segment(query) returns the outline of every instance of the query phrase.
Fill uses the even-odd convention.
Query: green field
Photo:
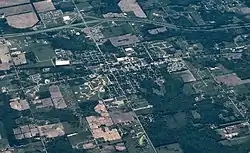
[[[183,150],[181,149],[179,144],[177,143],[173,143],[175,144],[171,144],[164,146],[158,147],[157,149],[158,153],[183,153]]]
[[[130,25],[126,23],[127,24],[123,24],[119,26],[112,26],[111,28],[111,26],[107,28],[104,28],[102,32],[105,37],[113,37],[122,35],[130,33],[134,32],[133,31],[130,26]]]
[[[56,55],[53,49],[50,45],[36,44],[35,44],[30,47],[30,51],[32,51],[35,55],[38,60],[39,61],[43,61],[53,59],[55,56]]]
[[[0,137],[1,135],[0,144],[0,149],[3,149],[8,147],[9,143],[8,144],[8,139],[6,138],[6,134],[4,128],[3,122],[0,121]]]

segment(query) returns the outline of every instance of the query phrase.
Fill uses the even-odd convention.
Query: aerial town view
[[[250,153],[250,0],[0,0],[0,153]]]

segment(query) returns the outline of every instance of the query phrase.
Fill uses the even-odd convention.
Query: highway
[[[146,24],[151,24],[159,26],[164,26],[170,29],[181,30],[181,31],[200,32],[213,32],[226,30],[244,28],[250,28],[250,23],[242,25],[223,25],[222,27],[214,28],[211,26],[201,26],[203,27],[195,26],[190,27],[176,26],[176,25],[164,22],[157,21],[145,19],[141,19],[121,18],[100,18],[88,16],[85,17],[91,18],[94,20],[85,21],[86,23],[80,22],[82,23],[77,23],[66,25],[55,27],[38,30],[34,31],[19,33],[4,34],[0,35],[0,38],[11,38],[15,37],[26,36],[47,32],[64,29],[74,27],[80,26],[84,26],[87,24],[91,24],[103,22],[110,22],[114,21],[125,22],[130,22]]]
[[[68,28],[73,27],[84,25],[84,23],[74,23],[76,24],[65,25],[57,27],[43,29],[34,31],[20,33],[16,33],[6,34],[0,35],[1,38],[9,38],[23,36],[27,36],[41,33],[53,31],[58,30],[64,29]],[[89,24],[93,23],[97,23],[101,21],[96,20],[93,20],[88,22]]]
[[[85,24],[90,24],[104,22],[113,21],[126,22],[130,22],[148,24],[153,24],[159,26],[164,26],[170,29],[182,30],[183,31],[188,31],[193,32],[191,31],[202,32],[211,32],[227,30],[233,29],[246,28],[250,28],[250,22],[249,24],[241,25],[225,25],[222,27],[214,28],[210,26],[204,27],[188,27],[176,26],[176,25],[164,22],[156,21],[145,19],[139,19],[119,18],[108,18],[110,19],[104,18],[106,19],[102,18],[93,17],[85,16],[91,18],[94,20],[86,21],[86,23],[80,22],[82,23],[77,23],[50,28],[33,31],[28,32],[18,33],[4,34],[0,35],[0,38],[11,38],[15,37],[26,36],[47,32],[64,29],[74,27],[81,26],[85,26]]]
[[[94,20],[86,21],[86,24],[91,24],[95,23],[106,22],[110,21],[110,22],[114,21],[127,22],[134,22],[148,24],[152,24],[160,26],[165,26],[172,29],[178,29],[175,25],[162,22],[160,22],[142,19],[137,20],[133,19],[121,18],[114,18],[106,19],[91,17]],[[82,23],[77,23],[66,25],[55,27],[38,30],[34,31],[19,33],[4,34],[0,35],[0,38],[12,38],[14,37],[27,36],[42,33],[47,32],[64,29],[74,27],[81,26],[85,26],[85,23],[81,22]]]

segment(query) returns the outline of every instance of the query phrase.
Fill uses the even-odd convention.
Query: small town
[[[0,153],[250,153],[250,82],[250,1],[246,0],[0,0]]]

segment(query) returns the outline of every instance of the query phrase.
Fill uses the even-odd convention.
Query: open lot
[[[108,38],[110,37],[114,37],[127,34],[130,33],[134,32],[133,31],[128,23],[121,23],[121,25],[117,26],[108,26],[108,27],[103,29],[102,32],[104,36]]]
[[[39,62],[49,60],[55,58],[55,54],[56,55],[54,51],[50,45],[36,44],[32,44],[34,45],[30,46],[29,51],[35,52],[34,53],[36,57]]]

